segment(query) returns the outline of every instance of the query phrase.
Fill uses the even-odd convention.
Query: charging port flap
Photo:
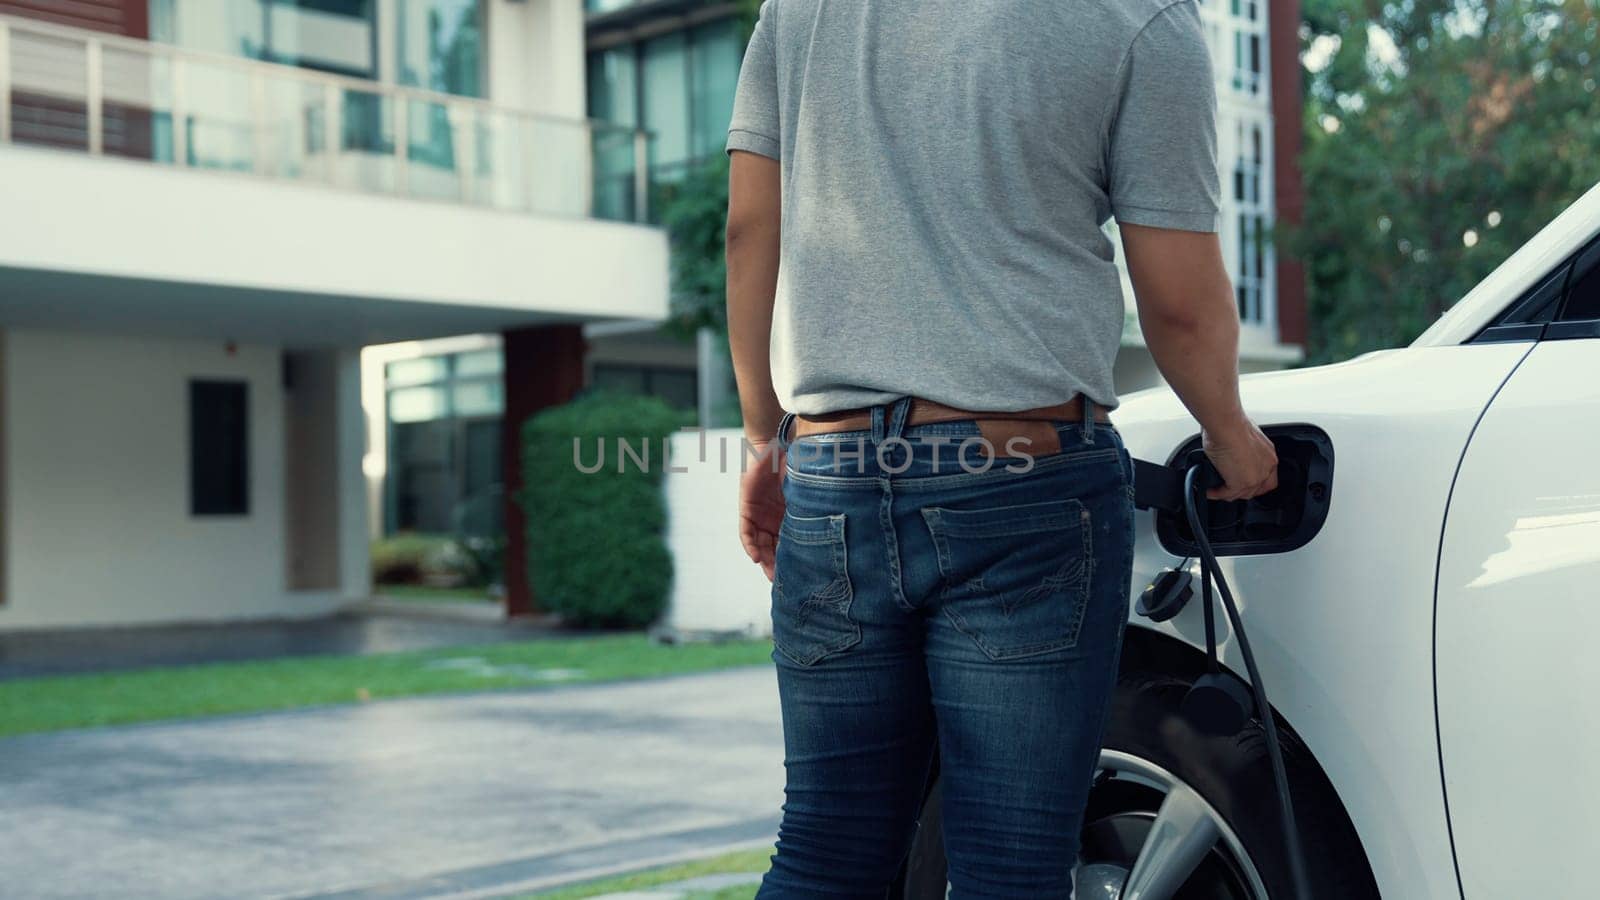
[[[1252,500],[1208,504],[1210,512],[1206,533],[1217,556],[1277,554],[1295,550],[1312,540],[1325,522],[1331,500],[1334,457],[1331,439],[1319,428],[1306,424],[1279,424],[1261,428],[1277,449],[1279,488]],[[1181,557],[1197,556],[1199,550],[1183,510],[1157,510],[1156,527],[1159,541],[1168,552]],[[1202,447],[1198,434],[1180,446],[1168,460],[1168,468],[1179,473],[1190,453]]]

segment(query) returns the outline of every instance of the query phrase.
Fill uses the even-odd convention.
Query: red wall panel
[[[521,429],[526,420],[539,410],[571,401],[583,387],[585,342],[580,325],[568,324],[530,327],[506,331],[502,334],[503,348],[504,410],[502,425],[503,502],[507,545],[504,557],[505,606],[508,615],[525,615],[537,611],[537,599],[532,592],[527,565],[526,519],[518,499],[523,487]]]
[[[148,38],[148,0],[0,0],[0,15],[11,15],[138,38]]]
[[[1300,166],[1302,118],[1301,73],[1299,53],[1300,0],[1272,0],[1269,14],[1270,78],[1274,124],[1274,161],[1275,202],[1277,221],[1290,226],[1298,225],[1303,219],[1305,192]],[[1302,262],[1289,256],[1280,245],[1277,252],[1277,307],[1279,340],[1284,343],[1305,345],[1308,330],[1306,275]]]

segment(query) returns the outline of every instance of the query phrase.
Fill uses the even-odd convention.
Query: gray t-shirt
[[[766,0],[744,59],[727,146],[782,161],[782,253],[770,347],[774,384],[786,410],[817,414],[915,396],[970,410],[1005,411],[1052,405],[1081,392],[1107,408],[1117,403],[1111,374],[1124,323],[1124,304],[1106,219],[1162,228],[1216,231],[1218,190],[1214,81],[1195,0]]]

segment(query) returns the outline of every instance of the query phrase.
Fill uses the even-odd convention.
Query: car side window
[[[1472,343],[1520,342],[1550,340],[1600,338],[1600,238],[1597,238],[1537,282],[1472,339]]]
[[[1503,314],[1498,324],[1505,325],[1540,324],[1554,319],[1567,278],[1567,266],[1561,266],[1547,276],[1530,290],[1515,304]]]
[[[1570,278],[1565,300],[1558,317],[1558,321],[1567,322],[1600,320],[1600,241],[1596,241],[1578,257]]]
[[[1571,261],[1557,267],[1537,282],[1472,339],[1473,343],[1521,342],[1540,340],[1544,335],[1547,324],[1553,320],[1563,296]]]

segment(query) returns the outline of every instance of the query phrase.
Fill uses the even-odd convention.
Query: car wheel
[[[1267,900],[1293,896],[1291,877],[1284,854],[1276,797],[1261,728],[1254,723],[1237,737],[1215,738],[1192,729],[1178,711],[1189,682],[1166,674],[1125,672],[1118,684],[1105,743],[1086,810],[1077,877],[1077,900],[1120,900],[1136,878],[1141,896],[1193,900]],[[1303,746],[1289,734],[1282,735],[1297,814],[1313,885],[1319,896],[1344,900],[1376,900],[1379,896],[1360,844],[1331,786]],[[935,783],[908,860],[902,895],[907,900],[938,900],[948,893],[942,841],[942,808]]]

